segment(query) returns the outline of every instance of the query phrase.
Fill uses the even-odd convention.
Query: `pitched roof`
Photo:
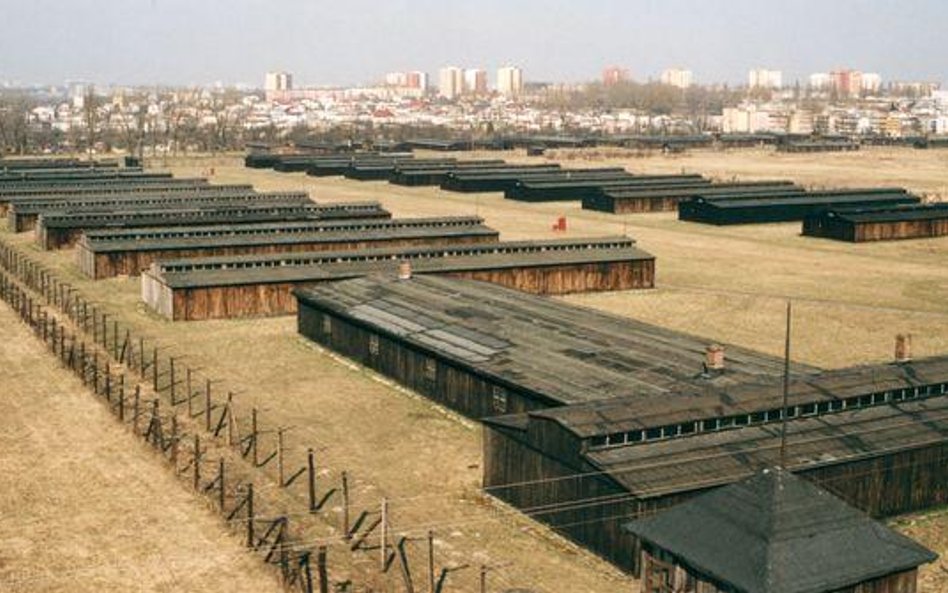
[[[746,593],[823,593],[910,569],[935,560],[937,555],[910,539],[873,520],[828,492],[786,471],[773,469],[764,471],[744,481],[714,490],[657,515],[629,523],[626,529],[678,558],[685,564],[716,581],[729,584]]]
[[[781,359],[734,346],[727,346],[730,363],[727,372],[709,379],[701,377],[701,365],[708,340],[679,332],[483,282],[417,274],[407,283],[390,276],[373,276],[349,281],[318,284],[295,292],[302,305],[319,308],[397,339],[491,380],[560,404],[607,399],[619,396],[667,398],[685,386],[745,382],[768,375],[779,376],[783,369]],[[793,373],[813,372],[811,367],[793,365]],[[412,261],[413,272],[421,270],[424,260]],[[565,251],[545,253],[558,259],[570,253]],[[587,257],[597,251],[583,250]]]

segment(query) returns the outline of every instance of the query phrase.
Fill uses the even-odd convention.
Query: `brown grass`
[[[0,494],[0,590],[11,592],[188,591],[280,591],[278,582],[256,557],[251,557],[196,496],[180,485],[157,457],[122,428],[101,404],[70,374],[56,366],[53,359],[4,304],[0,306],[2,389],[0,403],[0,474],[4,477]]]
[[[568,216],[571,236],[628,233],[658,256],[658,290],[569,296],[572,302],[775,353],[782,349],[782,307],[786,296],[796,300],[794,356],[801,361],[828,367],[889,360],[895,332],[914,332],[916,355],[948,354],[948,238],[858,246],[800,237],[797,224],[717,228],[679,222],[670,214],[619,217],[583,211],[575,204],[524,204],[507,202],[495,194],[456,194],[433,188],[404,188],[381,182],[363,182],[243,169],[237,159],[219,158],[170,164],[177,175],[202,174],[213,164],[217,183],[246,182],[265,190],[306,188],[317,201],[378,199],[398,216],[480,214],[507,239],[555,237],[549,226],[560,213]],[[452,562],[513,562],[513,566],[492,576],[497,584],[526,586],[539,591],[611,591],[632,586],[631,581],[597,559],[548,535],[534,523],[492,506],[479,492],[482,436],[476,426],[329,354],[296,336],[293,318],[172,324],[156,317],[139,305],[137,279],[116,279],[94,283],[80,278],[69,253],[41,253],[20,236],[15,239],[94,300],[104,302],[132,327],[164,343],[216,377],[227,377],[225,388],[237,389],[240,408],[261,405],[268,425],[292,426],[289,443],[296,464],[307,446],[315,446],[330,478],[347,469],[355,476],[355,506],[374,509],[383,495],[391,499],[393,530],[418,535],[435,523],[439,565]],[[643,173],[691,170],[724,177],[738,174],[743,178],[790,177],[809,184],[843,185],[904,184],[913,189],[947,184],[944,152],[905,151],[866,151],[857,155],[775,155],[758,151],[698,154],[617,161]],[[918,538],[945,554],[944,516],[919,521]],[[476,570],[451,576],[466,591],[476,587]],[[577,159],[571,166],[607,163]],[[935,569],[925,571],[930,583]]]

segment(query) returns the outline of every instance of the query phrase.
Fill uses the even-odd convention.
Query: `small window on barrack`
[[[437,364],[434,358],[426,358],[424,365],[424,378],[428,381],[433,382],[436,380],[437,372]]]
[[[492,409],[498,413],[506,413],[507,411],[508,399],[506,391],[503,387],[497,386],[493,386],[492,391]]]
[[[369,354],[374,357],[379,355],[380,349],[379,336],[374,334],[369,336],[368,345]]]

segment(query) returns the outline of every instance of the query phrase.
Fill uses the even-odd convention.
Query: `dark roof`
[[[915,220],[928,220],[948,218],[948,203],[938,203],[934,204],[910,204],[874,207],[850,208],[841,208],[829,210],[819,214],[828,218],[836,218],[855,223],[888,222]]]
[[[600,264],[655,259],[652,255],[634,247],[622,247],[611,249],[590,249],[550,252],[474,252],[442,257],[443,252],[430,247],[423,251],[416,248],[400,251],[388,250],[392,255],[375,259],[360,259],[368,251],[377,252],[381,249],[349,251],[315,252],[312,261],[304,265],[278,265],[266,267],[234,267],[169,271],[164,270],[165,261],[156,263],[148,274],[165,285],[175,289],[285,283],[308,284],[333,280],[344,280],[370,275],[395,273],[401,259],[410,259],[415,274],[446,274],[464,272],[493,271],[505,269],[531,269],[575,265]],[[194,258],[195,263],[211,258]],[[193,260],[182,260],[187,264]]]
[[[552,420],[579,437],[584,438],[650,427],[659,427],[684,422],[742,415],[779,408],[782,404],[782,377],[721,387],[709,385],[698,388],[687,386],[675,391],[675,398],[617,398],[606,401],[533,411],[531,415]],[[788,406],[839,400],[871,394],[948,382],[948,357],[934,357],[901,364],[867,365],[798,376],[789,383]],[[732,356],[729,350],[726,354],[730,365]]]
[[[629,531],[680,559],[686,565],[722,584],[730,585],[745,593],[822,593],[848,587],[883,576],[908,570],[937,559],[937,555],[910,539],[880,524],[826,491],[781,469],[764,470],[747,480],[702,495],[655,516],[638,520],[626,526]]]
[[[599,400],[625,395],[643,396],[669,393],[688,385],[729,384],[782,373],[781,359],[729,345],[732,362],[728,372],[709,380],[699,376],[708,340],[626,318],[609,315],[548,298],[538,297],[487,283],[429,276],[417,276],[405,283],[389,277],[375,277],[325,284],[296,291],[301,303],[314,306],[389,335],[515,389],[531,392],[548,400],[565,403]],[[795,367],[794,372],[813,369]]]
[[[531,241],[514,241],[412,246],[392,246],[369,249],[332,251],[306,251],[286,253],[211,256],[207,257],[163,260],[159,265],[162,272],[174,272],[192,270],[269,268],[314,265],[335,261],[339,262],[378,261],[396,261],[400,259],[416,259],[459,257],[468,255],[519,254],[535,253],[544,254],[551,263],[555,263],[559,256],[572,252],[586,252],[613,251],[634,247],[635,240],[622,236]],[[638,251],[651,259],[651,255]]]
[[[80,243],[86,248],[96,253],[185,250],[237,247],[313,244],[367,243],[402,240],[440,239],[444,242],[453,241],[471,237],[496,238],[500,233],[484,225],[428,227],[419,226],[391,227],[366,230],[344,231],[321,231],[301,233],[276,232],[267,234],[207,236],[181,237],[153,239],[137,239],[115,240],[87,237]]]
[[[846,190],[827,192],[811,192],[801,195],[795,195],[783,197],[774,197],[755,199],[725,198],[711,197],[703,198],[699,195],[694,201],[708,203],[711,207],[726,209],[731,208],[772,207],[784,205],[798,206],[805,205],[826,205],[831,206],[835,204],[856,203],[886,202],[898,199],[907,202],[918,202],[916,198],[902,189],[896,188],[889,190]]]
[[[165,239],[200,237],[239,236],[269,235],[277,233],[298,234],[326,232],[355,232],[386,229],[474,227],[483,226],[484,219],[476,216],[449,216],[445,217],[420,217],[389,219],[372,218],[364,219],[342,219],[234,224],[215,224],[185,227],[157,227],[119,228],[86,231],[85,236],[98,242],[117,241]]]
[[[761,468],[779,464],[781,423],[771,423],[717,431],[646,443],[593,450],[584,455],[587,461],[619,483],[637,498],[647,499],[665,496],[669,494],[701,490],[731,483],[746,477]],[[948,441],[948,397],[936,396],[927,398],[820,415],[795,418],[787,422],[787,468],[792,471],[803,471],[902,451],[934,446]]]

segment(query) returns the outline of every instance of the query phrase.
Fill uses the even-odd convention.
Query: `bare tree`
[[[99,138],[101,121],[101,116],[99,110],[99,100],[95,93],[94,88],[90,86],[84,96],[82,111],[83,123],[86,134],[87,151],[91,154],[95,145]]]
[[[28,118],[30,109],[30,105],[26,98],[17,96],[12,98],[0,97],[0,143],[2,143],[2,152],[12,152],[23,155],[29,151],[30,139]]]

